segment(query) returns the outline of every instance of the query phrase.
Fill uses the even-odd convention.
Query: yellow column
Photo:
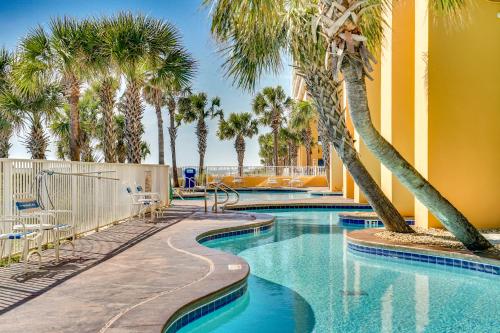
[[[371,118],[374,125],[379,131],[380,127],[380,106],[381,78],[380,65],[374,65],[374,71],[370,74],[373,78],[373,80],[366,79],[367,92]],[[380,163],[367,148],[362,141],[362,140],[355,130],[354,133],[355,147],[359,154],[362,163],[364,164],[368,171],[378,184],[380,184]],[[354,201],[360,203],[366,203],[367,201],[364,195],[358,186],[354,183],[353,195]]]
[[[332,144],[330,144],[330,187],[330,191],[334,192],[338,192],[343,190],[343,166],[342,162],[338,156]]]
[[[427,82],[428,41],[429,22],[428,13],[428,0],[415,1],[415,92],[414,96],[415,128],[415,167],[424,177],[428,178],[428,105]],[[428,222],[429,214],[426,208],[415,198],[415,220],[417,226],[428,227]]]
[[[500,20],[496,17],[500,9],[500,4],[486,1],[469,2],[465,23],[454,26],[443,17],[427,16],[427,8],[418,2],[416,7],[415,88],[415,116],[416,124],[415,137],[416,143],[415,158],[417,167],[443,195],[463,213],[478,228],[495,228],[500,226],[500,219],[494,208],[498,205],[500,194],[500,174],[497,169],[500,164],[500,92]],[[421,205],[416,205],[417,224],[427,227],[440,226],[439,222]],[[422,136],[422,143],[418,141]]]
[[[414,43],[413,39],[414,33],[414,0],[394,1],[392,5],[392,11],[387,11],[385,19],[384,35],[385,37],[382,43],[381,60],[381,135],[395,147],[408,162],[413,163],[414,153],[414,86],[415,82],[414,73]],[[402,214],[408,216],[414,216],[414,197],[392,174],[388,169],[381,165],[381,187],[384,192]]]

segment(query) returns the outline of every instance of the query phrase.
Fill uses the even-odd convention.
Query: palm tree
[[[100,126],[95,126],[98,121],[98,116],[100,109],[100,102],[96,97],[95,91],[91,90],[87,90],[80,99],[78,107],[79,108],[80,124],[81,127],[79,140],[80,146],[80,160],[86,162],[96,162],[98,158],[95,152],[95,147],[93,145],[93,140],[98,138],[97,131]],[[70,143],[70,134],[71,122],[70,118],[71,110],[70,106],[66,102],[60,110],[53,115],[50,126],[51,133],[57,138],[56,146],[57,148],[57,157],[61,159],[71,158]]]
[[[28,135],[23,138],[23,142],[25,146],[30,154],[32,159],[45,159],[49,141],[49,137],[45,131],[44,127],[55,113],[57,108],[61,105],[61,92],[58,86],[49,85],[42,88],[35,94],[28,96],[20,93],[13,87],[7,90],[4,90],[0,96],[0,109],[5,110],[12,114],[19,114],[23,122],[29,129]]]
[[[340,86],[333,78],[330,71],[324,70],[324,63],[326,48],[319,44],[312,44],[309,37],[304,34],[304,27],[310,25],[311,15],[308,10],[296,8],[297,2],[289,2],[282,0],[260,2],[249,8],[247,1],[235,0],[228,2],[205,0],[205,4],[213,4],[212,16],[212,32],[223,45],[227,59],[224,66],[228,74],[233,76],[236,84],[242,88],[252,89],[262,73],[270,71],[278,72],[281,68],[282,55],[284,51],[291,55],[297,70],[305,80],[307,88],[320,115],[324,118],[328,128],[328,136],[336,151],[353,178],[364,193],[367,199],[388,230],[409,233],[413,232],[393,205],[360,161],[354,146],[352,137],[346,126],[343,111],[340,103],[341,91]]]
[[[22,124],[22,119],[17,111],[19,110],[9,110],[0,108],[0,158],[8,158],[9,150],[11,146],[10,141],[14,130],[20,128]],[[7,49],[1,47],[0,52],[0,94],[1,94],[10,89],[11,82],[11,71],[13,56]]]
[[[50,20],[50,35],[41,27],[34,29],[20,42],[20,59],[14,71],[17,86],[23,94],[29,94],[47,82],[61,85],[64,89],[65,95],[70,108],[70,144],[71,160],[79,161],[80,155],[79,133],[80,129],[78,110],[78,104],[80,97],[80,89],[89,72],[91,60],[94,55],[93,46],[98,43],[96,30],[93,24],[87,20],[79,21],[68,17],[58,18]]]
[[[105,54],[119,73],[123,74],[126,80],[126,86],[123,103],[125,107],[125,134],[128,147],[128,163],[141,163],[141,124],[144,108],[141,96],[141,90],[149,72],[154,72],[164,65],[164,61],[172,54],[182,50],[179,34],[174,26],[164,21],[141,15],[135,15],[128,13],[121,13],[103,24],[106,32],[104,36]],[[178,67],[167,63],[160,75],[170,76]]]
[[[243,166],[245,150],[245,138],[251,138],[258,133],[258,122],[252,118],[250,113],[245,112],[243,113],[230,113],[228,120],[221,119],[217,133],[217,136],[222,140],[226,140],[235,139],[234,147],[235,147],[237,154],[239,176],[243,176]]]
[[[285,138],[287,145],[287,152],[288,160],[286,164],[290,166],[296,166],[297,164],[298,151],[298,147],[301,142],[301,133],[298,132],[293,128],[290,125],[281,129],[280,134]]]
[[[278,157],[279,159],[278,150],[278,139],[279,131],[282,126],[284,114],[292,106],[292,99],[286,96],[285,92],[281,86],[274,87],[266,87],[261,92],[256,95],[253,101],[253,111],[259,118],[260,123],[271,127],[274,141],[274,154],[273,156],[274,166],[279,166]],[[278,167],[274,170],[278,176]]]
[[[371,63],[375,61],[369,50],[369,43],[378,44],[381,38],[383,21],[382,12],[390,8],[384,8],[384,1],[358,2],[352,5],[343,0],[321,0],[319,4],[319,12],[314,24],[320,27],[332,52],[332,71],[336,78],[339,71],[344,78],[349,111],[355,128],[368,148],[398,179],[432,214],[470,250],[475,251],[481,251],[493,248],[492,244],[486,240],[459,210],[452,204],[395,149],[377,130],[372,123],[368,105],[365,79],[371,70]],[[433,0],[430,8],[446,13],[454,12],[464,6],[465,1],[447,0]]]
[[[164,139],[163,128],[162,109],[167,103],[166,96],[163,90],[159,87],[152,84],[152,82],[148,82],[143,89],[143,95],[145,102],[153,106],[154,106],[157,118],[158,134],[158,144],[159,152],[158,163],[162,165],[165,164],[164,159]]]
[[[308,166],[312,165],[312,151],[313,141],[311,125],[312,121],[317,117],[317,112],[314,106],[308,101],[300,101],[295,103],[292,109],[292,112],[290,120],[290,124],[292,128],[297,130],[301,135],[301,140],[304,145],[306,152],[306,165]]]
[[[179,100],[179,118],[183,120],[186,123],[191,123],[195,121],[197,122],[196,127],[196,135],[198,139],[199,167],[199,171],[200,175],[203,174],[204,166],[204,161],[207,145],[208,128],[206,121],[208,118],[213,119],[216,117],[223,118],[223,111],[220,107],[220,101],[219,97],[212,98],[210,105],[207,109],[208,99],[206,93],[197,93]]]
[[[272,133],[267,133],[265,134],[259,135],[258,139],[259,147],[259,156],[261,159],[261,163],[266,166],[274,166],[274,137]],[[288,156],[288,141],[286,136],[285,131],[281,130],[278,139],[278,150],[279,156],[283,156],[285,160]]]
[[[330,167],[330,141],[328,135],[328,130],[327,125],[324,120],[320,116],[318,119],[318,136],[322,146],[322,158],[324,162],[324,167],[326,172],[326,176],[328,184],[330,184],[330,171],[329,173]]]
[[[101,115],[101,125],[103,131],[101,148],[103,152],[105,163],[114,163],[117,161],[116,152],[116,145],[117,141],[115,128],[114,115],[114,109],[116,101],[116,93],[119,87],[119,80],[109,71],[100,74],[98,78],[93,84],[93,88],[96,92],[99,102],[99,108]]]
[[[168,105],[170,117],[170,130],[172,153],[172,159],[175,164],[173,168],[175,171],[174,178],[175,180],[177,172],[176,168],[175,147],[176,128],[175,119],[176,99],[190,82],[195,72],[195,62],[188,53],[181,49],[171,53],[162,61],[162,65],[151,75],[143,89],[143,95],[146,102],[155,107],[157,117],[158,129],[159,157],[159,164],[164,164],[164,152],[163,121],[161,111],[163,106]]]
[[[192,93],[190,87],[183,88],[175,84],[171,84],[167,90],[167,105],[169,113],[169,132],[171,152],[172,164],[172,174],[174,183],[174,187],[179,187],[179,182],[177,169],[176,150],[176,145],[177,131],[179,127],[182,122],[182,118],[178,114],[178,103],[180,99],[188,96]]]

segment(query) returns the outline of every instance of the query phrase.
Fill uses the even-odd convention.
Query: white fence
[[[60,216],[68,221],[61,220],[60,223],[70,223],[76,227],[76,233],[83,233],[94,230],[111,223],[129,217],[131,213],[131,198],[126,189],[127,185],[134,189],[139,184],[147,191],[159,193],[162,201],[168,204],[169,196],[169,167],[158,165],[120,164],[94,163],[59,161],[35,160],[0,159],[0,216],[10,216],[16,214],[13,196],[20,193],[30,193],[36,196],[37,184],[34,179],[43,170],[53,170],[55,174],[46,176],[46,186],[37,193],[43,193],[46,204],[48,200],[46,194],[48,192],[55,210],[69,210],[73,212],[66,217]],[[103,177],[116,178],[119,180],[113,180],[94,177],[82,177],[71,175],[62,175],[56,173],[93,173],[102,172]],[[9,227],[4,223],[0,228],[4,230]]]
[[[278,175],[291,177],[302,176],[326,176],[325,166],[309,166],[305,167],[291,166],[244,166],[243,169],[242,176],[271,176]],[[238,166],[209,166],[205,168],[207,174],[213,176],[238,176],[239,174]],[[179,177],[183,177],[183,171],[187,168],[193,168],[197,170],[197,174],[199,174],[197,166],[177,168]]]

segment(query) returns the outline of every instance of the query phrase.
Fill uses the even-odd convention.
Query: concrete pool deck
[[[197,236],[213,230],[237,228],[244,226],[251,227],[272,222],[272,217],[260,214],[227,213],[218,215],[210,213],[206,214],[196,206],[181,206],[173,209],[184,213],[183,220],[160,230],[123,251],[49,288],[45,288],[22,303],[12,306],[0,316],[0,332],[58,332],[161,332],[167,320],[185,305],[196,301],[245,279],[249,272],[249,268],[245,261],[235,256],[202,246],[196,240]],[[36,270],[28,280],[33,284],[42,282],[44,278],[38,277]],[[3,290],[2,298],[9,297],[8,290]],[[15,288],[22,289],[23,283],[15,280],[18,284]],[[45,266],[44,271],[51,272],[50,268]]]
[[[231,212],[223,214],[204,213],[204,202],[176,200],[165,218],[154,224],[139,220],[128,221],[77,240],[77,252],[75,257],[66,259],[57,265],[47,262],[38,270],[23,274],[21,264],[15,264],[8,268],[0,268],[0,333],[29,332],[36,328],[36,333],[71,332],[161,332],[167,322],[180,311],[245,280],[249,272],[248,264],[241,258],[199,245],[197,237],[208,232],[257,226],[272,223],[272,217],[262,214]],[[314,198],[267,202],[264,204],[277,206],[285,204],[304,205],[352,205],[354,201],[337,197],[318,197]],[[259,206],[257,202],[245,202],[240,208],[252,205]],[[208,211],[212,204],[209,200]]]

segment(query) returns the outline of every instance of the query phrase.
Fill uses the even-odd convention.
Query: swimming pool
[[[239,191],[240,201],[280,201],[284,200],[297,199],[310,198],[313,196],[307,191],[282,191],[262,190],[258,191]],[[219,200],[225,200],[226,196],[225,194],[218,194]],[[212,200],[214,195],[213,193],[209,193],[209,199]],[[203,198],[193,198],[189,200],[203,200]],[[231,198],[235,198],[235,195],[231,193]]]
[[[448,332],[497,332],[500,325],[500,278],[450,267],[437,267],[426,264],[356,254],[346,251],[345,232],[349,230],[338,225],[338,210],[295,210],[258,210],[277,216],[276,224],[272,230],[259,236],[243,236],[206,242],[204,245],[239,255],[250,263],[251,271],[248,281],[248,289],[244,296],[182,328],[179,332],[259,332]]]

